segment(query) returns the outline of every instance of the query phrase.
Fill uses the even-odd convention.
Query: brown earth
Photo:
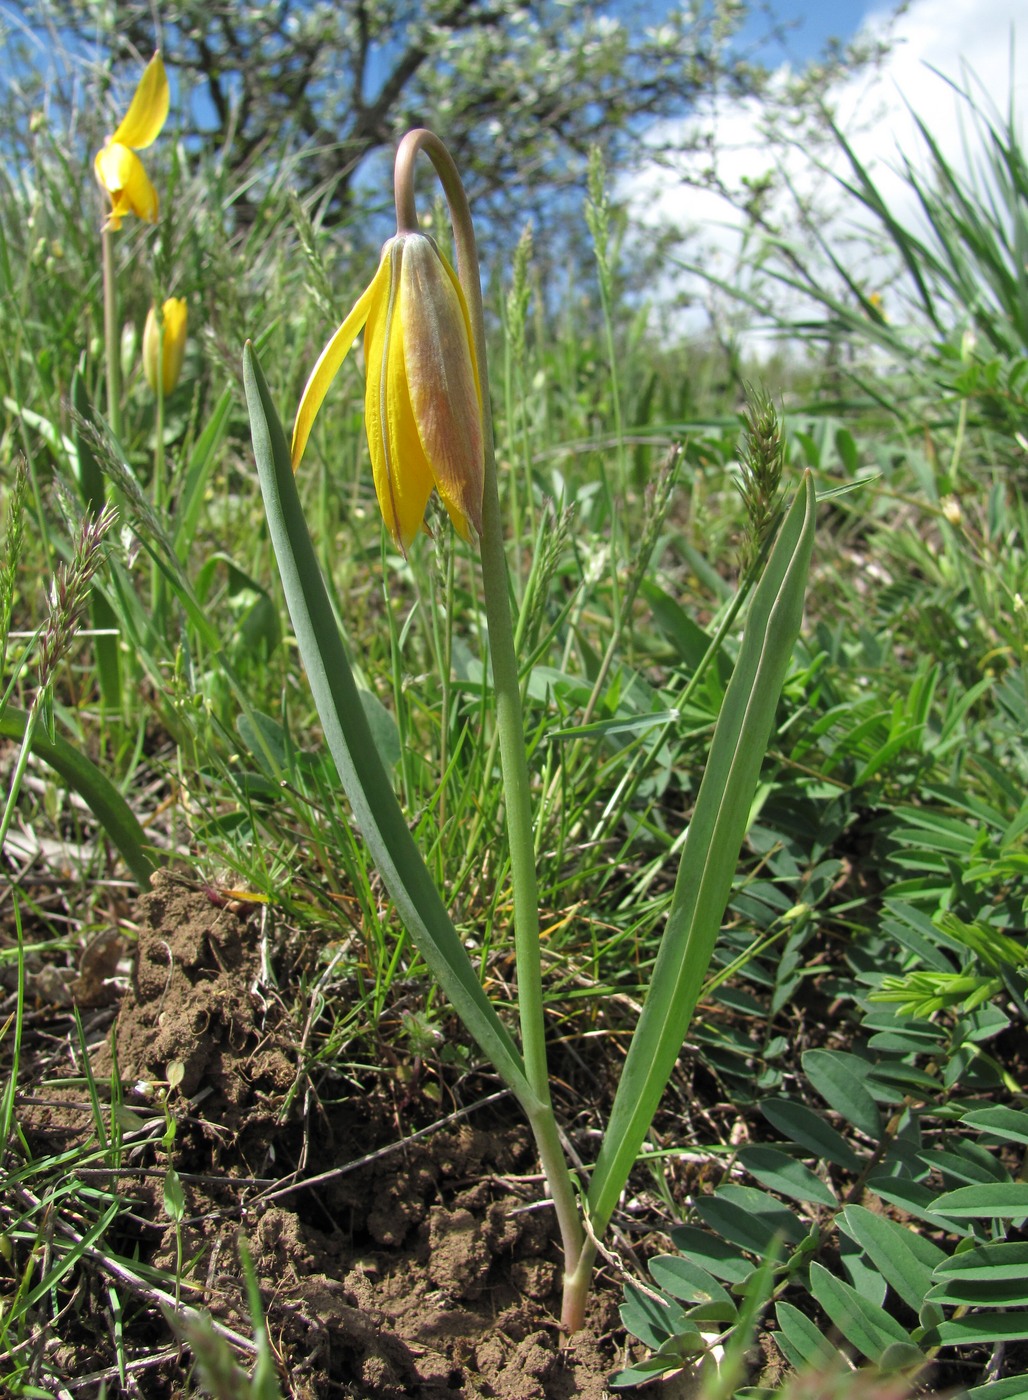
[[[133,1087],[115,1116],[126,1134],[117,1189],[131,1201],[107,1236],[118,1257],[139,1260],[135,1306],[126,1310],[125,1355],[136,1364],[137,1394],[157,1398],[182,1394],[191,1370],[189,1350],[177,1355],[145,1266],[174,1274],[181,1254],[184,1299],[245,1338],[252,1336],[237,1242],[242,1235],[252,1256],[281,1383],[289,1396],[375,1399],[485,1397],[537,1400],[608,1395],[607,1378],[626,1358],[618,1321],[619,1285],[599,1275],[586,1328],[568,1344],[558,1329],[560,1267],[552,1214],[543,1201],[531,1141],[514,1102],[488,1084],[478,1096],[485,1104],[417,1137],[425,1119],[445,1117],[437,1105],[411,1094],[408,1080],[370,1070],[366,1083],[308,1079],[295,1026],[270,975],[260,910],[188,888],[162,874],[138,904],[138,941],[131,984],[119,1003],[115,1025],[92,1054],[98,1084],[111,1081],[113,1044],[121,1084]],[[26,1135],[54,1150],[82,1137],[83,1109],[52,1093],[20,1114]],[[78,1348],[66,1339],[59,1362],[68,1376],[113,1374],[101,1337],[83,1332]],[[164,1203],[168,1165],[177,1171],[184,1193],[184,1215],[177,1229]],[[166,1098],[175,1140],[167,1145],[161,1085],[180,1079]]]

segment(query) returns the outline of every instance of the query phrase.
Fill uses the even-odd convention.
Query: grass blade
[[[146,836],[139,822],[117,789],[87,757],[58,734],[51,740],[45,732],[45,726],[37,726],[31,737],[31,751],[49,765],[85,802],[123,858],[142,889],[147,891],[154,866],[146,850]],[[27,713],[8,706],[0,716],[0,737],[18,741],[24,740],[29,721]]]
[[[816,502],[812,478],[808,472],[778,536],[752,600],[737,663],[716,725],[708,760],[683,852],[670,914],[653,972],[649,993],[631,1044],[591,1184],[588,1202],[595,1231],[602,1233],[642,1145],[682,1045],[720,929],[778,701],[800,625],[815,524]]]

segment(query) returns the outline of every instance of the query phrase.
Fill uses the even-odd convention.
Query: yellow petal
[[[188,309],[186,300],[178,298],[169,298],[162,305],[163,341],[154,306],[149,309],[144,329],[142,351],[144,373],[153,392],[157,393],[158,369],[160,365],[160,380],[164,396],[170,394],[176,386],[181,372],[186,340]]]
[[[330,385],[357,335],[368,320],[374,303],[388,285],[387,244],[375,277],[322,352],[312,371],[302,394],[293,429],[291,452],[292,465],[295,472],[303,455],[315,419]]]
[[[365,418],[377,498],[387,528],[405,556],[423,523],[426,506],[433,487],[433,475],[423,450],[411,406],[404,363],[402,336],[402,281],[400,273],[405,240],[396,239],[389,251],[388,282],[384,299],[369,318],[365,344],[367,375]]]
[[[405,371],[413,418],[438,491],[459,533],[470,540],[469,522],[481,533],[484,480],[484,439],[480,397],[469,321],[456,278],[429,238],[413,236],[406,240],[402,264],[400,310]]]
[[[138,150],[145,149],[154,141],[162,128],[167,117],[169,108],[169,85],[159,50],[149,62],[133,97],[127,113],[110,140]]]
[[[97,178],[102,187],[110,194],[113,207],[109,222],[110,227],[119,228],[121,217],[130,212],[149,222],[156,222],[159,208],[158,196],[146,173],[142,163],[133,150],[121,143],[110,141],[95,157],[94,165]]]
[[[188,304],[184,298],[168,298],[163,305],[165,339],[174,345],[179,346],[184,344],[186,338],[188,319]]]

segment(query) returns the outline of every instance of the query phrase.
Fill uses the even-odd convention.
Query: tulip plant
[[[413,942],[477,1043],[518,1100],[530,1123],[556,1213],[565,1259],[562,1323],[569,1333],[581,1327],[595,1254],[651,1125],[687,1032],[724,914],[780,692],[800,624],[814,529],[815,497],[809,472],[782,522],[750,599],[741,647],[716,725],[649,991],[634,1033],[599,1154],[585,1184],[572,1179],[551,1103],[546,1050],[532,810],[492,432],[479,271],[470,212],[456,168],[443,143],[428,130],[409,132],[399,147],[395,170],[397,235],[385,245],[377,273],[322,354],[303,392],[290,449],[253,348],[244,349],[244,373],[257,469],[290,614],[324,731],[360,831]],[[362,326],[367,370],[365,415],[375,487],[386,526],[404,554],[413,546],[432,489],[437,489],[456,529],[480,551],[511,866],[520,1046],[489,999],[410,831],[373,742],[300,506],[293,473],[334,376]],[[455,235],[457,272],[419,228],[413,193],[413,165],[420,151],[429,156],[442,183]]]
[[[101,230],[103,263],[105,334],[109,424],[117,439],[121,436],[120,405],[120,350],[112,235],[121,228],[123,218],[130,214],[150,223],[156,223],[159,210],[159,197],[137,153],[156,140],[167,118],[170,98],[168,80],[161,56],[157,51],[146,67],[125,116],[94,157],[94,171],[98,184],[110,199],[111,207]]]
[[[144,374],[150,388],[155,395],[169,396],[176,386],[180,376],[185,352],[188,318],[188,303],[182,298],[173,297],[165,300],[160,310],[154,305],[149,309],[145,323],[142,342],[142,359]]]
[[[160,52],[155,53],[145,68],[124,117],[94,156],[94,176],[109,205],[101,228],[107,420],[115,441],[123,442],[121,379],[121,343],[114,238],[126,217],[133,216],[153,225],[158,219],[159,197],[137,152],[152,145],[161,132],[169,113],[170,95],[168,79]],[[92,604],[92,619],[97,632],[96,649],[102,703],[105,711],[116,715],[122,708],[121,660],[117,638],[117,622],[111,607],[101,595],[95,595]],[[101,510],[108,494],[101,478],[87,492],[92,511]],[[163,463],[159,460],[155,483],[158,495],[155,504],[160,506],[160,484],[163,479]],[[86,409],[85,392],[81,386],[75,391],[79,412]],[[158,604],[161,586],[155,569],[152,600]],[[162,448],[162,434],[157,432],[158,453]]]

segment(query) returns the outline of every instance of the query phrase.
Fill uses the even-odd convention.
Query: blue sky
[[[1028,68],[1022,59],[1028,45],[1028,7],[1025,0],[911,0],[898,19],[889,0],[837,0],[822,5],[813,0],[780,0],[775,11],[807,19],[790,45],[788,60],[793,71],[816,53],[829,33],[888,40],[887,56],[871,72],[843,75],[828,94],[835,116],[861,161],[873,171],[880,193],[896,219],[917,228],[921,212],[914,192],[902,173],[905,160],[922,172],[929,166],[914,114],[921,116],[955,170],[969,172],[967,106],[953,92],[967,87],[1002,129],[1012,105],[1021,141],[1028,146]],[[701,264],[727,280],[738,279],[743,254],[744,220],[737,206],[711,191],[698,191],[669,179],[667,164],[642,172],[620,191],[654,223],[669,223],[684,230],[683,261]],[[743,191],[745,181],[772,168],[786,175],[795,190],[820,198],[836,189],[831,175],[846,175],[845,163],[836,151],[833,164],[812,165],[809,152],[797,146],[771,151],[761,126],[762,115],[756,103],[735,101],[716,102],[702,120],[718,142],[718,174],[728,188]],[[830,224],[833,239],[846,248],[850,265],[863,256],[873,277],[874,247],[842,213]],[[694,175],[687,122],[681,136],[683,177]],[[774,67],[774,54],[764,51],[761,60]]]
[[[796,24],[789,34],[788,45],[791,56],[798,62],[817,56],[829,38],[850,38],[859,27],[869,6],[862,0],[780,0],[773,0],[772,8],[777,21]],[[766,19],[759,15],[751,15],[743,31],[743,36],[759,36],[766,26]]]

